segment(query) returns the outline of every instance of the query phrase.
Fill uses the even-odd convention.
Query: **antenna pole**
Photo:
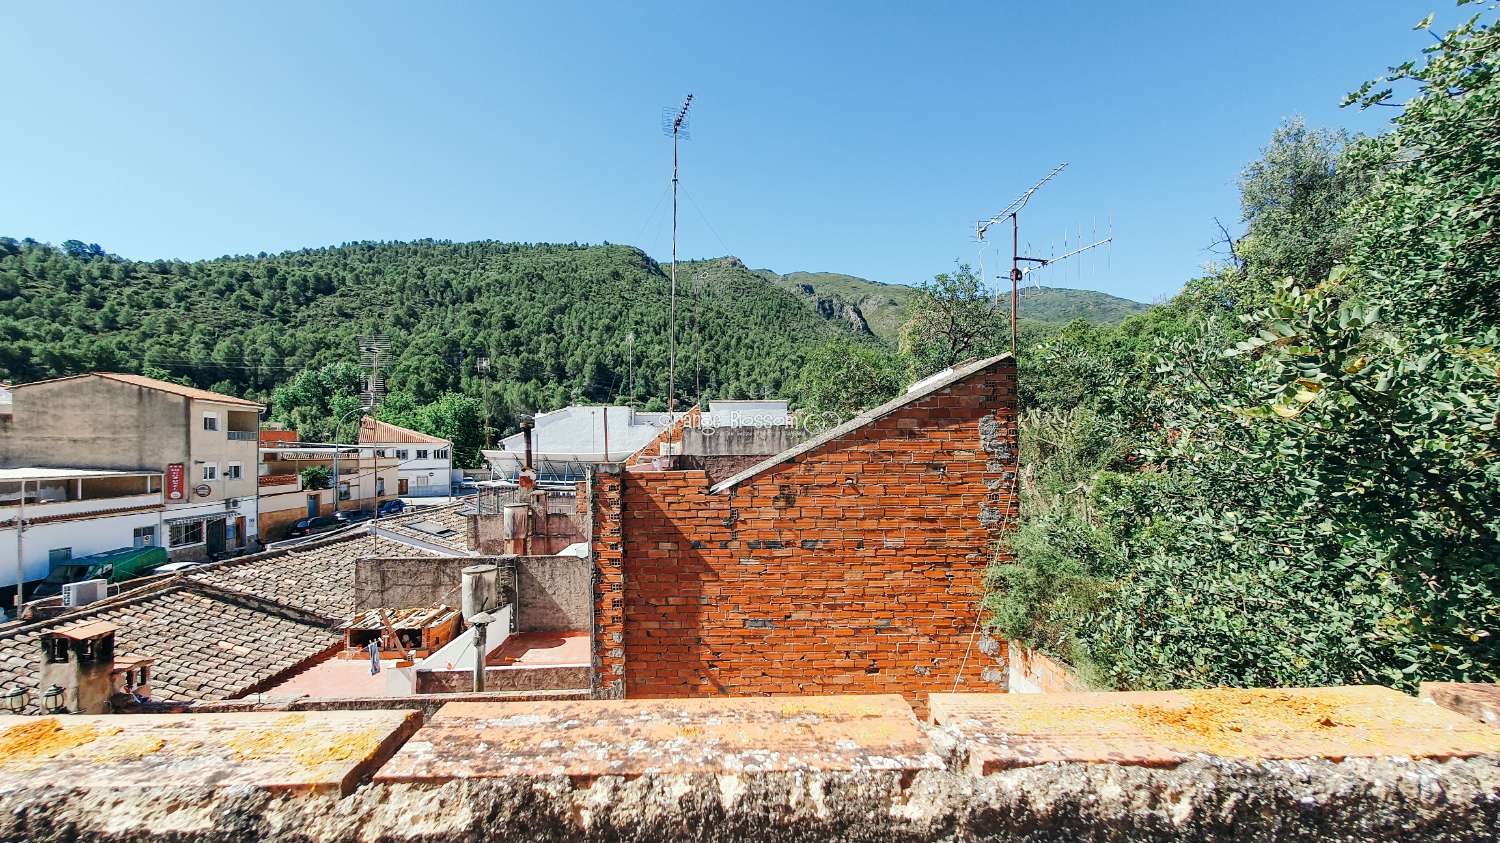
[[[675,384],[675,344],[677,277],[677,224],[678,202],[677,194],[679,177],[678,134],[674,124],[673,139],[672,212],[672,241],[670,325],[669,338],[669,369],[668,402],[669,418],[676,413]]]
[[[1018,342],[1018,323],[1019,315],[1018,288],[1021,275],[1019,267],[1018,238],[1018,221],[1016,212],[1012,212],[1011,217],[1013,232],[1013,257],[1011,275],[1012,287],[1011,310],[1011,353],[1013,358],[1017,356]]]
[[[672,246],[669,351],[669,369],[668,402],[669,417],[674,416],[676,412],[675,381],[677,273],[677,232],[679,161],[678,145],[693,98],[693,94],[688,94],[670,126],[673,144],[672,203]]]

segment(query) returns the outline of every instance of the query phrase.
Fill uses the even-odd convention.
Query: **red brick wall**
[[[974,627],[984,572],[1003,525],[1014,515],[1015,427],[1015,367],[1008,358],[878,420],[714,496],[702,470],[623,474],[625,691],[629,697],[900,692],[920,707],[928,692],[952,690]],[[990,690],[1004,687],[979,681],[984,656],[974,647],[959,689]]]
[[[697,427],[701,420],[701,407],[696,404],[626,460],[627,465],[639,465],[647,463],[659,456],[661,452],[661,445],[667,443],[677,443],[681,441],[683,429],[687,427]]]
[[[592,641],[594,674],[592,695],[596,698],[622,698],[624,694],[624,575],[622,527],[622,473],[596,470],[591,477],[587,498],[591,502],[590,542],[594,565],[594,599]]]

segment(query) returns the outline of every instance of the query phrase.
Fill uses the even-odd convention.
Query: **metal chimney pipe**
[[[522,419],[520,425],[523,436],[524,446],[524,460],[523,469],[530,470],[534,468],[533,461],[533,438],[534,420],[529,417]]]

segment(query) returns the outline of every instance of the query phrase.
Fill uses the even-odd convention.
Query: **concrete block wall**
[[[591,562],[586,558],[571,556],[515,556],[517,579],[516,593],[517,627],[518,632],[541,631],[589,631],[591,623],[592,608],[591,591]]]
[[[928,691],[1004,690],[1004,672],[990,669],[1004,648],[970,649],[986,567],[1015,511],[1016,378],[1013,360],[1003,360],[721,493],[712,494],[703,470],[623,473],[623,560],[616,558],[613,533],[595,537],[596,564],[614,589],[616,564],[623,569],[625,694],[629,697],[842,693],[900,693],[920,709]]]

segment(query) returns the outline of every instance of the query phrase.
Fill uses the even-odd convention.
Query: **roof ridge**
[[[1009,352],[987,358],[972,360],[950,367],[947,372],[928,376],[924,381],[920,380],[905,392],[817,436],[770,457],[710,487],[709,494],[715,494],[727,490],[769,469],[814,450],[853,431],[875,422],[908,405],[925,398],[961,380],[1013,357]]]
[[[101,611],[131,604],[152,596],[168,593],[183,586],[182,575],[172,574],[163,579],[153,581],[127,591],[123,590],[114,596],[92,602],[57,615],[0,631],[0,640],[15,638],[30,632],[59,625],[83,620]]]
[[[279,614],[286,619],[329,628],[342,623],[342,619],[325,616],[318,613],[214,583],[199,580],[187,579],[184,584],[184,590],[222,599],[226,602],[236,603],[246,608],[272,614]]]
[[[11,385],[11,390],[88,377],[99,377],[119,383],[165,392],[187,398],[212,402],[263,408],[265,404],[192,386],[183,385],[139,374],[121,372],[91,371]]]

